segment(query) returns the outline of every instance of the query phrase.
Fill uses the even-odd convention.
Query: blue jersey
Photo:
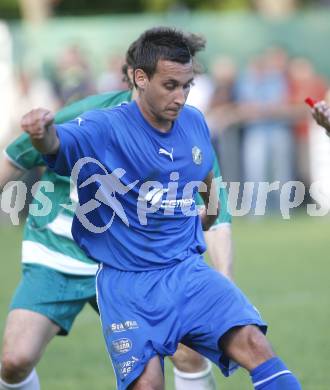
[[[169,132],[163,133],[151,126],[144,118],[135,101],[115,108],[91,111],[66,124],[55,126],[60,140],[60,150],[55,157],[45,156],[46,163],[60,175],[71,175],[77,184],[79,202],[72,228],[73,236],[81,248],[92,258],[120,270],[137,271],[166,268],[206,251],[200,220],[197,214],[194,198],[200,182],[204,180],[212,168],[214,157],[207,126],[202,114],[193,107],[185,106]]]

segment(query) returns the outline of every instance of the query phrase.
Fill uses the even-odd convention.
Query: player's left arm
[[[226,187],[223,185],[219,163],[215,154],[214,158],[213,169],[216,183],[217,183],[219,201],[221,206],[219,215],[210,229],[204,232],[205,242],[206,240],[208,254],[214,268],[232,280],[233,248],[231,223],[232,219],[228,209],[228,195]]]
[[[202,223],[203,230],[206,231],[210,229],[213,224],[216,220],[218,216],[220,208],[220,204],[218,198],[217,187],[214,182],[214,174],[213,169],[207,175],[203,182],[206,186],[206,190],[202,189],[199,192],[203,200],[205,207],[200,211],[200,215]]]

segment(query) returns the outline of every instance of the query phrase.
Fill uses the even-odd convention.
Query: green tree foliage
[[[141,0],[144,10],[157,11],[165,11],[178,8],[189,9],[193,10],[200,9],[206,9],[208,10],[213,9],[217,10],[226,9],[243,9],[248,8],[250,4],[249,0],[186,0],[182,1],[172,0]]]
[[[77,0],[62,0],[57,2],[55,9],[56,14],[97,14],[107,12],[105,13],[142,12],[161,12],[179,8],[195,10],[198,9],[243,9],[249,7],[250,0],[119,0],[93,0],[93,2],[86,0],[79,0],[79,7],[77,7]]]
[[[79,2],[76,0],[57,0],[55,5],[54,10],[55,15],[90,15],[103,14],[126,13],[131,13],[144,11],[140,0],[92,0],[94,1],[86,0],[79,0]]]
[[[78,0],[53,0],[53,10],[55,16],[70,15],[86,15],[109,14],[124,13],[147,12],[164,12],[177,9],[198,10],[232,10],[249,9],[251,6],[251,0],[119,0]],[[0,18],[4,19],[19,18],[20,14],[19,0],[0,0]],[[329,4],[330,0],[298,0],[300,6],[313,6]]]
[[[18,18],[20,14],[19,9],[19,1],[17,0],[0,0],[0,19],[17,18]]]

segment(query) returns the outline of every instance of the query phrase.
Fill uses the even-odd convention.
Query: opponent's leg
[[[2,355],[1,362],[1,373],[0,388],[7,389],[13,388],[23,390],[36,390],[40,388],[37,376],[33,369],[39,360],[46,346],[49,342],[59,331],[60,327],[44,316],[38,313],[23,309],[16,309],[11,311],[8,315],[4,334]]]
[[[174,370],[174,382],[176,390],[216,390],[215,380],[212,373],[212,367],[210,362],[198,353],[187,347],[182,344],[179,344],[177,351],[171,359],[175,367]]]
[[[40,385],[38,376],[35,369],[33,369],[26,379],[21,382],[13,384],[8,384],[10,383],[4,382],[0,377],[0,389],[3,390],[8,390],[12,389],[21,390],[38,390],[40,389]]]
[[[227,356],[235,361],[250,372],[253,384],[256,390],[297,390],[301,389],[299,382],[280,359],[276,357],[270,345],[265,336],[257,326],[249,325],[250,326],[237,327],[230,330],[220,339],[219,346],[224,351]]]

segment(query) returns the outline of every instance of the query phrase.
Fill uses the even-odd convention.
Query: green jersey
[[[46,169],[42,177],[38,192],[32,202],[36,207],[40,206],[39,199],[43,196],[48,198],[51,211],[43,216],[36,216],[30,212],[25,225],[22,248],[22,263],[35,263],[50,267],[64,273],[80,275],[95,275],[98,266],[75,244],[71,232],[71,228],[74,212],[74,206],[77,201],[76,192],[71,190],[70,179],[56,174],[50,170]],[[120,91],[87,97],[62,109],[55,117],[55,123],[59,124],[76,118],[84,112],[92,109],[113,107],[124,102],[130,101],[132,97],[131,91]],[[9,160],[20,169],[26,170],[45,165],[41,155],[32,145],[28,134],[22,134],[6,148],[5,152]],[[227,194],[225,189],[220,189],[219,196],[222,207],[221,212],[214,226],[224,223],[231,223],[231,218],[227,211]],[[215,158],[214,167],[215,177],[220,177],[219,164]],[[55,185],[51,188],[41,182],[49,182]],[[202,200],[199,196],[196,204],[203,205]]]

